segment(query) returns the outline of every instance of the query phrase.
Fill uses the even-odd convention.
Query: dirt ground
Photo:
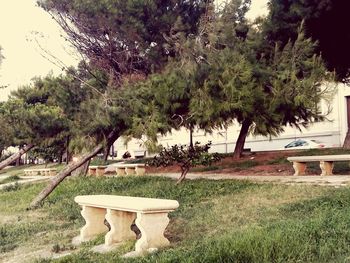
[[[218,167],[219,169],[204,171],[197,171],[201,168],[206,169],[203,167],[199,166],[189,172],[195,173],[210,174],[214,173],[218,174],[222,173],[227,174],[231,174],[241,176],[253,175],[256,176],[283,176],[292,175],[294,172],[292,164],[288,163],[267,164],[271,161],[278,159],[282,159],[295,155],[295,152],[284,152],[263,152],[248,154],[244,155],[241,159],[237,160],[229,156],[214,164],[212,166]],[[147,167],[147,173],[175,173],[180,172],[180,168],[177,166],[172,166],[168,167]],[[241,167],[240,163],[241,165],[248,162],[252,162],[255,164],[251,167]]]

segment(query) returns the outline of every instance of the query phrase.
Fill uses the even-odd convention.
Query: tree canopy
[[[316,51],[321,54],[329,71],[335,70],[336,74],[337,80],[347,82],[350,76],[350,52],[348,47],[350,46],[350,30],[348,26],[350,23],[350,19],[347,13],[349,9],[348,1],[344,0],[322,0],[318,1],[314,0],[271,0],[269,4],[270,11],[268,17],[265,21],[264,29],[268,38],[272,41],[278,41],[282,46],[288,43],[288,40],[295,41],[298,34],[297,30],[304,20],[305,33],[307,37],[311,37],[313,41],[317,41]]]

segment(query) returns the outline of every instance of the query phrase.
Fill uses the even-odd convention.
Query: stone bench
[[[52,176],[56,175],[57,171],[57,169],[55,168],[40,168],[36,169],[25,169],[23,170],[25,175],[43,175]]]
[[[291,162],[293,162],[293,167],[295,171],[294,175],[305,175],[306,167],[306,163],[309,162],[320,162],[320,166],[321,170],[322,171],[321,176],[328,175],[332,175],[333,173],[334,162],[337,161],[350,161],[350,155],[324,155],[322,156],[306,156],[288,157],[287,160]]]
[[[100,234],[106,232],[104,245],[100,246],[99,252],[105,252],[109,251],[122,242],[131,239],[136,239],[136,235],[130,228],[134,221],[141,232],[141,238],[136,241],[134,253],[137,255],[155,249],[169,245],[168,239],[164,237],[164,232],[169,222],[168,213],[178,208],[179,204],[176,200],[157,199],[149,198],[121,196],[107,195],[86,195],[75,197],[75,202],[82,206],[81,213],[86,222],[85,226],[80,231],[80,236],[73,239],[73,244],[78,244],[82,242],[88,241]],[[104,223],[105,218],[110,225],[110,231]]]
[[[146,171],[145,166],[145,164],[119,164],[115,166],[116,168],[116,170],[117,176],[130,175],[135,175],[135,174],[140,176],[144,175]]]
[[[105,172],[105,169],[108,167],[106,166],[89,166],[88,169],[88,175],[93,176],[103,176]]]

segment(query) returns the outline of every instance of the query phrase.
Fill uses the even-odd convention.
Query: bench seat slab
[[[110,225],[111,227],[110,231],[106,234],[105,239],[105,245],[107,246],[111,246],[117,243],[132,239],[136,239],[136,234],[132,231],[130,227],[135,219],[137,213],[107,209],[106,219]]]
[[[81,213],[86,222],[85,226],[81,229],[80,234],[80,241],[83,242],[88,241],[100,234],[108,231],[108,227],[104,224],[104,221],[106,213],[106,209],[87,206],[83,206]]]
[[[320,165],[321,171],[322,171],[321,176],[333,175],[333,171],[334,163],[330,161],[320,161]]]
[[[294,175],[295,176],[305,175],[306,169],[306,163],[293,161],[293,167],[295,172]]]
[[[166,228],[169,223],[168,213],[151,213],[147,214],[143,213],[137,213],[137,217],[135,222],[137,226],[141,232],[141,238],[136,242],[135,247],[135,251],[142,253],[146,251],[151,248],[158,248],[168,246],[170,243],[168,239],[164,237],[164,232]]]

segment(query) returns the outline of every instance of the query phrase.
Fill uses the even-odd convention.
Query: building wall
[[[328,112],[328,105],[332,111],[326,116],[326,120],[312,123],[306,128],[299,129],[289,126],[285,127],[284,132],[277,137],[273,137],[269,138],[261,136],[255,136],[249,135],[246,140],[245,148],[249,148],[253,151],[257,151],[276,150],[283,149],[286,144],[298,138],[316,139],[339,147],[343,144],[347,131],[347,115],[346,96],[350,96],[350,87],[343,84],[338,84],[333,99],[330,104],[323,101],[320,106],[322,113]],[[218,152],[222,153],[233,152],[235,145],[235,141],[238,136],[240,129],[240,124],[234,123],[226,129],[213,131],[210,135],[201,130],[194,131],[193,140],[203,143],[212,142],[211,152]],[[189,131],[182,127],[181,129],[159,138],[159,143],[166,147],[176,144],[189,144]],[[115,148],[118,153],[118,158],[121,158],[122,154],[127,150],[134,157],[135,151],[139,154],[147,149],[142,147],[142,141],[134,139],[129,142],[125,146],[123,139],[119,139],[115,144]]]

